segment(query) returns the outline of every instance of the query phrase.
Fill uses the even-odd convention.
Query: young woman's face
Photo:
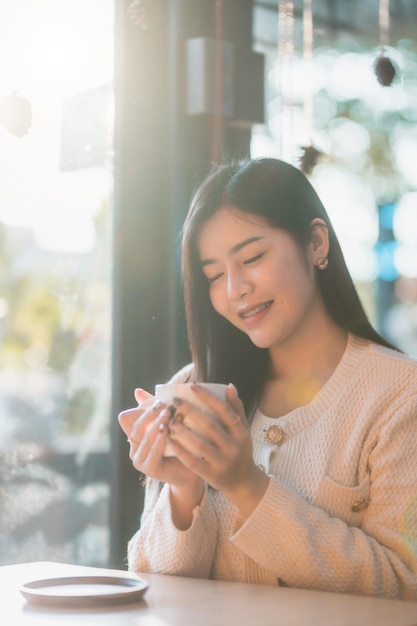
[[[203,225],[198,242],[199,255],[203,271],[208,280],[211,303],[216,311],[236,327],[248,335],[255,345],[262,348],[277,347],[294,338],[295,334],[314,326],[314,317],[324,308],[316,286],[314,267],[318,255],[310,244],[304,256],[293,239],[286,231],[269,226],[264,218],[243,212],[234,207],[222,207]]]

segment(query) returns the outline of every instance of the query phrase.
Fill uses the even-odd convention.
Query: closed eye
[[[207,278],[209,285],[213,284],[214,282],[220,278],[223,274],[222,272],[211,277],[207,277]]]
[[[243,263],[244,265],[249,264],[254,262],[258,260],[263,257],[265,253],[263,252],[255,256],[245,260]]]

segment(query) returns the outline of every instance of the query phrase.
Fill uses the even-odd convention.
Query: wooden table
[[[134,626],[316,626],[417,626],[417,602],[407,602],[267,586],[193,579],[189,578],[144,574],[140,576],[149,582],[149,587],[141,601],[127,604],[96,608],[54,608],[37,606],[27,603],[19,591],[20,585],[31,580],[56,576],[87,575],[125,575],[126,572],[46,562],[0,566],[1,623],[16,626],[48,626],[52,625],[75,626],[95,625]]]

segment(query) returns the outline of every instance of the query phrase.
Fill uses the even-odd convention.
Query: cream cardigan
[[[303,588],[417,600],[417,360],[350,335],[344,356],[330,379],[310,403],[278,419],[268,418],[257,411],[252,426],[254,461],[263,467],[271,479],[265,495],[250,517],[244,520],[237,509],[219,492],[207,487],[201,504],[195,508],[191,527],[185,531],[177,530],[171,519],[169,486],[148,480],[141,526],[128,544],[128,565],[130,570],[276,585],[281,584]],[[285,435],[279,445],[270,445],[266,440],[266,432],[271,425],[279,425]]]

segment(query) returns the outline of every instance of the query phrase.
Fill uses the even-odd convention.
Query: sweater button
[[[283,440],[284,434],[283,429],[278,426],[274,425],[276,426],[271,426],[266,432],[266,439],[269,444],[274,445],[279,445],[281,444]]]
[[[353,503],[351,508],[352,512],[357,512],[361,511],[365,509],[369,506],[369,500],[362,498],[357,500]]]

